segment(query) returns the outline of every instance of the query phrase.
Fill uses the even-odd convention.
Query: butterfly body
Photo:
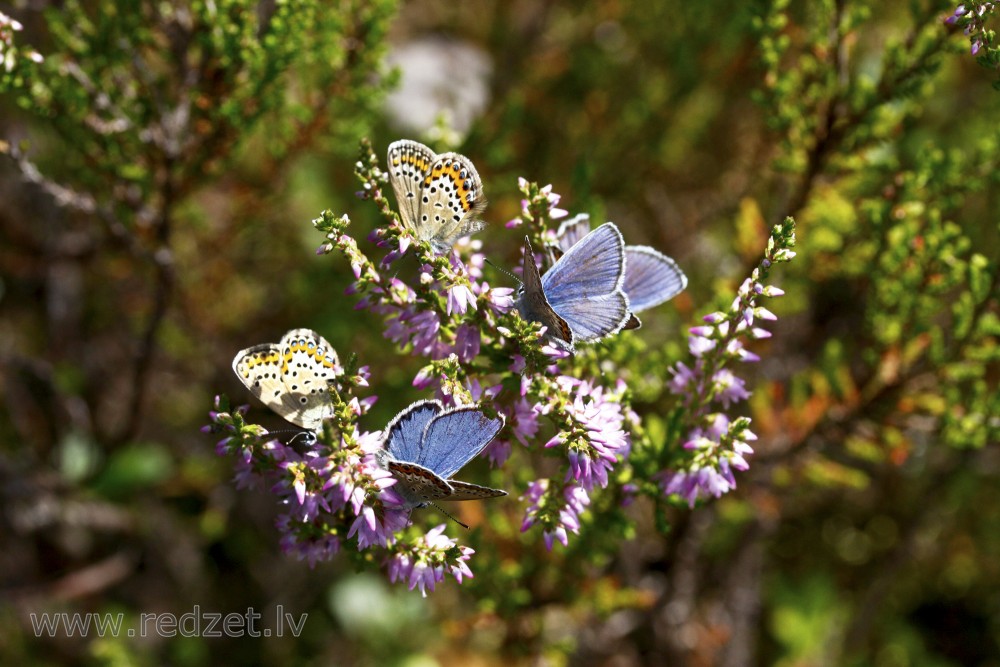
[[[576,342],[593,342],[618,332],[628,323],[630,315],[628,299],[623,290],[625,266],[624,242],[614,223],[606,223],[583,237],[557,260],[544,275],[540,276],[529,241],[526,237],[523,271],[523,284],[516,301],[518,312],[526,319],[539,322],[547,327],[547,335],[558,345],[573,353]]]
[[[260,344],[241,351],[234,357],[232,368],[244,385],[261,401],[284,419],[305,429],[316,430],[333,409],[327,387],[342,370],[335,350],[321,335],[309,329],[295,329],[286,333],[278,344]]]
[[[478,216],[486,205],[482,182],[472,162],[466,157],[456,153],[436,154],[427,146],[411,140],[400,140],[389,145],[387,158],[389,178],[399,205],[402,224],[420,240],[429,242],[437,254],[447,253],[458,239],[478,231],[486,225]]]
[[[376,453],[376,462],[394,475],[397,483],[392,487],[403,500],[406,508],[421,507],[438,500],[467,500],[482,499],[506,495],[505,491],[451,479],[454,474],[482,451],[504,425],[504,417],[490,418],[474,407],[459,407],[445,410],[438,401],[417,401],[394,418],[386,428],[383,448]]]

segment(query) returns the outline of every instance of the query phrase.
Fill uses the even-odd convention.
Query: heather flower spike
[[[777,316],[757,302],[761,297],[782,295],[782,290],[763,283],[774,264],[791,260],[794,256],[794,221],[788,219],[773,229],[764,258],[740,287],[728,312],[716,312],[703,317],[704,324],[689,330],[690,360],[676,362],[671,370],[672,378],[667,386],[685,408],[685,417],[688,428],[682,451],[671,466],[657,473],[656,478],[664,495],[677,495],[693,506],[701,495],[718,497],[736,487],[735,470],[746,470],[749,465],[747,459],[754,452],[750,444],[757,436],[749,429],[750,420],[744,417],[732,419],[722,411],[712,409],[717,406],[724,410],[749,398],[744,381],[726,366],[733,362],[755,362],[759,357],[744,348],[743,338],[756,339],[768,337],[766,330],[751,326],[756,321],[775,321]]]

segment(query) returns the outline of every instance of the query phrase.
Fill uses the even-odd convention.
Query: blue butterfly
[[[618,332],[629,323],[631,316],[629,300],[623,289],[625,269],[625,246],[618,228],[610,221],[582,237],[559,258],[544,275],[540,276],[529,241],[526,236],[525,242],[523,272],[523,284],[514,303],[523,318],[542,323],[547,329],[547,335],[559,346],[572,353],[576,342],[592,342]]]
[[[625,246],[626,266],[623,290],[628,297],[630,308],[633,314],[661,304],[671,299],[687,287],[687,278],[673,259],[648,246]],[[564,254],[588,235],[590,225],[589,216],[584,213],[562,223],[556,233],[556,245]],[[638,326],[638,319],[633,316],[635,327],[631,323],[624,328],[634,328]]]
[[[406,509],[425,506],[437,500],[474,500],[508,495],[505,491],[449,479],[481,452],[506,423],[502,414],[490,419],[475,406],[456,407],[445,410],[437,400],[425,400],[413,403],[395,417],[386,427],[382,448],[376,454],[376,460],[381,467],[391,472],[397,481],[393,488],[404,501]]]

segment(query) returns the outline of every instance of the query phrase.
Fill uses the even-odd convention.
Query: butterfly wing
[[[255,397],[278,414],[283,416],[295,407],[294,405],[286,406],[284,400],[285,388],[281,378],[282,355],[280,346],[276,344],[261,344],[240,351],[234,358],[232,366],[238,378]]]
[[[503,415],[491,419],[473,405],[449,409],[432,418],[425,428],[423,436],[420,457],[416,462],[437,474],[444,479],[448,479],[482,451],[489,442],[494,438],[504,425]]]
[[[556,245],[564,254],[588,234],[590,230],[590,218],[588,214],[579,214],[567,220],[562,223],[556,232]]]
[[[687,285],[687,278],[673,259],[650,247],[644,246],[627,246],[625,250],[626,254],[626,269],[623,289],[628,296],[630,307],[633,312],[638,312],[666,302],[684,290]]]
[[[576,339],[585,342],[594,341],[619,331],[630,319],[628,299],[622,289],[625,265],[624,242],[616,226],[609,222],[595,229],[574,245],[540,279],[546,299],[554,311],[568,323]]]
[[[443,411],[443,406],[437,400],[424,400],[413,403],[397,415],[387,426],[384,432],[384,449],[388,451],[392,458],[401,462],[419,463],[421,455],[421,443],[424,432],[430,420]]]
[[[448,252],[458,239],[476,232],[485,227],[485,222],[478,218],[486,204],[482,182],[472,162],[464,156],[454,153],[445,153],[436,157],[422,185],[419,202],[419,216],[416,223],[419,238],[430,241],[436,252],[442,254]]]
[[[452,489],[452,493],[443,500],[456,501],[484,499],[508,495],[506,491],[455,480],[447,480]]]
[[[306,429],[315,430],[330,412],[331,404],[327,387],[341,370],[336,353],[330,344],[316,332],[306,329],[295,329],[286,333],[279,343],[258,345],[242,351],[234,358],[233,369],[242,382],[257,398],[287,421]]]
[[[419,507],[436,500],[449,499],[453,492],[452,485],[432,471],[420,465],[400,461],[388,460],[384,464],[397,481],[393,488],[404,501],[408,508]]]
[[[387,159],[389,178],[399,206],[403,225],[416,235],[419,228],[419,216],[421,196],[425,180],[431,172],[431,166],[438,157],[430,148],[418,142],[410,140],[399,140],[389,145]]]
[[[541,279],[529,240],[526,236],[525,241],[523,265],[523,284],[516,303],[520,315],[526,320],[539,322],[547,328],[547,336],[558,342],[572,352],[574,348],[574,336],[569,324],[555,312],[547,300],[543,291]]]

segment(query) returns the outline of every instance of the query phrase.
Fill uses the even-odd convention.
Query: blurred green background
[[[321,2],[32,2],[0,4],[25,27],[13,41],[46,57],[34,64],[23,50],[0,87],[0,656],[2,664],[523,665],[1000,665],[1000,412],[997,401],[998,115],[1000,97],[959,31],[942,23],[955,7],[946,2],[503,1]],[[686,324],[727,302],[761,253],[768,228],[790,214],[798,221],[799,256],[774,276],[788,295],[767,305],[779,316],[748,381],[757,452],[736,491],[716,502],[672,511],[669,530],[659,530],[645,502],[630,508],[637,529],[604,557],[478,542],[474,586],[444,582],[427,600],[344,558],[311,569],[282,555],[273,524],[278,509],[266,490],[235,490],[231,462],[214,456],[214,439],[200,432],[215,393],[250,402],[229,367],[237,350],[309,326],[371,365],[378,402],[367,421],[373,431],[419,393],[409,384],[421,361],[393,356],[374,315],[351,310],[349,266],[314,252],[323,240],[308,222],[326,208],[350,215],[360,239],[378,222],[374,207],[357,199],[353,163],[365,135],[382,155],[389,141],[406,136],[470,156],[486,184],[488,228],[479,235],[495,263],[511,266],[519,237],[502,226],[519,211],[518,176],[553,185],[566,209],[617,222],[629,243],[653,245],[675,258],[691,279],[686,293],[644,318],[643,339],[682,345]],[[309,613],[301,638],[35,637],[31,613],[82,612],[185,614],[195,607],[218,612]],[[253,416],[269,427],[281,422],[254,404]],[[506,513],[517,523],[519,489],[512,490]],[[650,402],[638,411],[654,417],[665,408]]]

